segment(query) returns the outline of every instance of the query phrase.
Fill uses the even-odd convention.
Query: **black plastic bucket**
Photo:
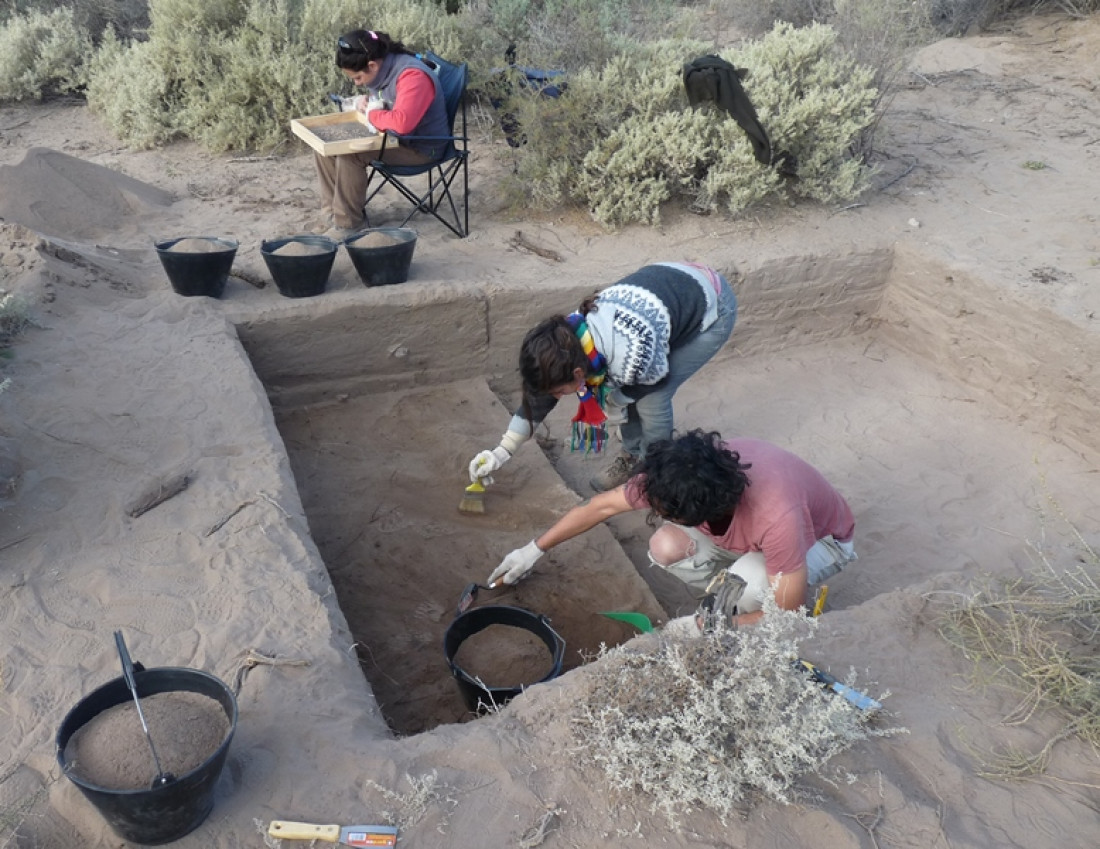
[[[527,687],[554,679],[561,674],[565,645],[564,640],[550,626],[546,617],[521,608],[501,605],[491,605],[469,610],[456,617],[446,631],[444,638],[444,650],[446,658],[466,705],[471,711],[480,713],[495,706],[499,707],[521,693]],[[517,682],[511,686],[489,686],[469,674],[455,663],[454,659],[462,643],[468,638],[493,625],[505,625],[528,630],[545,644],[551,656],[551,667],[549,672],[537,681]]]
[[[223,293],[239,244],[236,240],[216,237],[201,236],[197,237],[179,237],[156,242],[155,247],[173,290],[182,296],[207,296],[219,299]],[[172,247],[186,239],[196,239],[211,243],[215,249],[210,251],[172,251]]]
[[[133,700],[124,678],[119,677],[98,688],[79,702],[64,718],[56,737],[56,756],[61,769],[99,811],[119,837],[138,844],[157,845],[175,841],[200,826],[213,808],[215,786],[224,765],[237,722],[237,704],[233,693],[220,679],[196,669],[166,667],[146,670],[135,664],[135,677],[138,694],[142,698],[165,692],[192,692],[210,697],[221,705],[229,722],[229,731],[217,749],[198,767],[163,786],[150,789],[120,790],[98,787],[71,771],[71,764],[66,761],[65,749],[73,735],[102,711]]]
[[[310,297],[322,294],[325,290],[335,258],[338,246],[337,242],[325,236],[307,234],[264,240],[261,245],[261,254],[278,289],[283,296],[294,298]],[[292,242],[324,248],[323,253],[301,255],[279,254],[274,252]]]
[[[369,287],[402,283],[407,281],[417,238],[416,231],[405,227],[383,228],[367,229],[346,238],[343,243],[362,282]],[[372,234],[380,234],[388,238],[392,243],[371,247],[360,247],[352,244],[356,241]]]

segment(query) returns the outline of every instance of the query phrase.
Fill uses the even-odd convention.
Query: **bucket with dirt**
[[[402,283],[407,281],[417,238],[416,232],[410,228],[395,227],[391,228],[372,228],[348,237],[343,243],[362,282],[369,287]]]
[[[325,290],[336,255],[338,244],[326,236],[314,235],[298,235],[263,241],[261,245],[261,254],[281,295],[293,298],[309,297],[322,294]]]
[[[204,296],[220,298],[223,293],[239,244],[236,240],[223,238],[202,236],[173,238],[156,242],[155,248],[173,290],[182,296]]]
[[[213,808],[215,786],[224,765],[238,719],[235,694],[218,678],[196,669],[166,667],[146,670],[134,663],[134,676],[149,734],[154,741],[162,773],[154,759],[128,684],[122,677],[110,681],[79,701],[63,720],[56,737],[56,756],[63,773],[72,781],[122,839],[143,845],[157,845],[175,841],[200,826]],[[157,781],[164,774],[168,781]]]
[[[565,643],[545,617],[521,608],[502,605],[492,605],[468,610],[455,618],[444,634],[444,653],[466,705],[472,712],[481,713],[504,704],[532,685],[552,680],[561,674]]]

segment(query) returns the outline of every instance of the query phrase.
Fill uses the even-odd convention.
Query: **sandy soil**
[[[1096,224],[1100,22],[1035,17],[999,34],[945,41],[922,51],[880,130],[878,189],[845,208],[763,209],[737,222],[671,211],[663,227],[607,234],[576,216],[507,218],[491,190],[509,151],[483,143],[474,150],[470,238],[422,223],[409,283],[366,289],[341,251],[323,296],[288,300],[270,282],[259,245],[319,224],[311,160],[299,147],[272,158],[211,156],[188,144],[145,153],[125,150],[78,104],[0,107],[0,286],[31,301],[35,323],[4,364],[0,419],[0,847],[124,846],[58,767],[53,739],[65,714],[85,695],[120,673],[110,632],[122,628],[137,662],[210,671],[236,690],[241,714],[210,818],[178,846],[260,847],[270,819],[343,824],[396,820],[405,846],[532,846],[529,829],[550,822],[543,846],[1010,847],[1092,847],[1100,815],[1098,753],[1071,739],[1054,748],[1048,779],[1011,784],[980,777],[981,753],[993,746],[1035,747],[1058,723],[1046,713],[1019,727],[1001,723],[1019,701],[1011,692],[974,686],[974,670],[936,634],[935,603],[987,575],[1022,575],[1041,555],[1060,567],[1078,562],[1079,540],[1100,545],[1100,433],[1094,419],[1100,399],[1100,237]],[[484,516],[458,514],[466,460],[500,433],[513,398],[515,341],[530,322],[650,260],[709,260],[735,279],[742,310],[730,346],[676,397],[679,424],[770,438],[815,462],[850,500],[857,515],[858,566],[837,577],[808,655],[840,675],[853,668],[908,735],[865,742],[804,782],[797,805],[761,804],[736,823],[693,811],[673,830],[643,796],[611,794],[602,776],[576,765],[569,709],[587,689],[590,652],[633,634],[601,611],[642,610],[658,622],[690,610],[695,602],[676,582],[646,566],[644,517],[626,516],[552,553],[524,585],[477,601],[512,603],[546,614],[567,640],[566,674],[517,698],[502,713],[470,722],[440,647],[462,589],[583,496],[596,461],[562,450],[569,410],[556,410],[539,442],[518,455],[487,496]],[[171,292],[152,246],[158,238],[233,237],[241,244],[222,299],[183,298]],[[393,223],[392,197],[375,222]]]

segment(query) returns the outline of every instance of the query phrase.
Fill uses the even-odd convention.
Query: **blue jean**
[[[670,438],[673,430],[673,397],[678,388],[714,356],[729,339],[736,321],[737,309],[736,296],[725,279],[721,278],[717,319],[709,328],[669,354],[669,373],[659,388],[641,397],[627,408],[627,419],[620,429],[623,450],[635,457],[643,457],[647,446],[657,441]]]

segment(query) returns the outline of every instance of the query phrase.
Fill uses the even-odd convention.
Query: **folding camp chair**
[[[442,88],[451,136],[405,136],[404,139],[424,141],[446,141],[444,155],[438,160],[420,165],[401,165],[389,164],[379,159],[371,161],[368,167],[366,205],[387,184],[391,185],[412,204],[412,209],[402,222],[402,227],[417,213],[430,214],[461,238],[469,233],[468,192],[468,146],[465,97],[468,78],[467,64],[455,65],[430,52],[418,56],[437,73]],[[461,171],[462,178],[461,197],[461,217],[452,192],[452,185]],[[410,178],[427,175],[427,190],[421,193],[413,189]],[[459,133],[455,131],[456,118],[461,113],[461,127]],[[371,191],[375,176],[382,178]],[[384,156],[385,140],[378,156]]]

